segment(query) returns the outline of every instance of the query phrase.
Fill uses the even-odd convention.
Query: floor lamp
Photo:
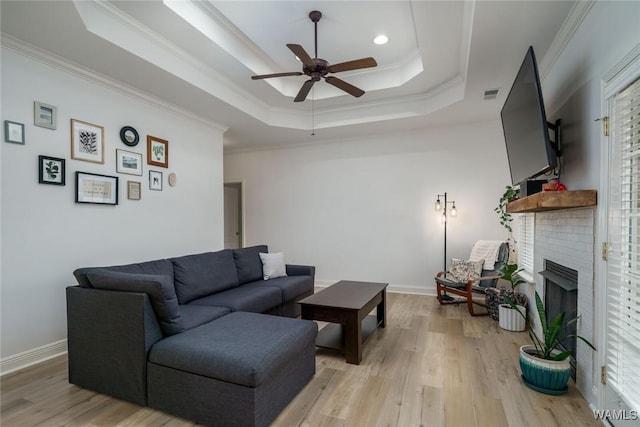
[[[456,217],[457,213],[455,201],[448,201],[446,192],[443,194],[437,194],[437,199],[435,203],[435,210],[438,212],[442,211],[441,221],[444,226],[444,242],[443,271],[447,272],[447,221],[448,223],[447,208],[449,203],[452,204],[450,211],[450,217]],[[445,292],[441,297],[445,300],[452,300],[454,299]],[[443,201],[441,201],[440,197],[443,197]]]

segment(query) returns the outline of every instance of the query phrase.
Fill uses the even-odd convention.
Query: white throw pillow
[[[287,276],[283,252],[278,252],[276,253],[259,253],[259,255],[263,265],[263,276],[264,280],[267,280],[283,276]]]

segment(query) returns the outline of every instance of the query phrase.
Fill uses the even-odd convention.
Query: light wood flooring
[[[522,384],[517,360],[519,346],[528,342],[526,333],[505,332],[489,317],[470,317],[464,305],[439,306],[435,297],[388,293],[387,327],[376,331],[365,344],[362,363],[358,366],[346,364],[341,355],[323,351],[317,353],[317,371],[315,377],[274,421],[273,426],[426,426],[430,427],[503,426],[517,427],[536,426],[602,426],[593,416],[586,401],[571,382],[568,394],[561,396],[548,396],[529,389]],[[190,426],[195,424],[153,410],[70,385],[67,380],[66,355],[1,378],[1,410],[0,423],[3,427],[18,426]]]

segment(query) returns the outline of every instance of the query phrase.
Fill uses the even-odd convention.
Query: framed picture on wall
[[[24,130],[24,124],[7,120],[4,120],[4,132],[5,142],[25,145]]]
[[[57,115],[57,107],[37,101],[34,101],[34,125],[54,130],[56,129]]]
[[[168,141],[153,136],[147,135],[147,163],[151,165],[168,168]]]
[[[39,168],[39,183],[44,184],[60,185],[65,186],[65,177],[66,173],[65,166],[65,159],[40,155],[38,156]]]
[[[127,198],[130,200],[140,200],[141,198],[141,183],[139,182],[131,181],[127,181]]]
[[[163,176],[162,172],[156,171],[149,171],[149,189],[151,190],[162,191],[162,184]]]
[[[117,172],[126,174],[142,176],[143,173],[142,168],[142,154],[119,149],[116,149],[116,158],[117,162],[116,167]]]
[[[118,177],[81,172],[76,171],[76,203],[106,204],[111,205],[118,205]]]
[[[104,163],[104,128],[101,126],[75,119],[71,119],[71,158],[73,159],[97,163]]]

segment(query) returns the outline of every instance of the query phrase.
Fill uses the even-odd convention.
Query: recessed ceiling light
[[[376,36],[373,40],[374,43],[378,45],[382,45],[386,44],[389,40],[389,38],[385,35],[381,34],[381,35]]]

